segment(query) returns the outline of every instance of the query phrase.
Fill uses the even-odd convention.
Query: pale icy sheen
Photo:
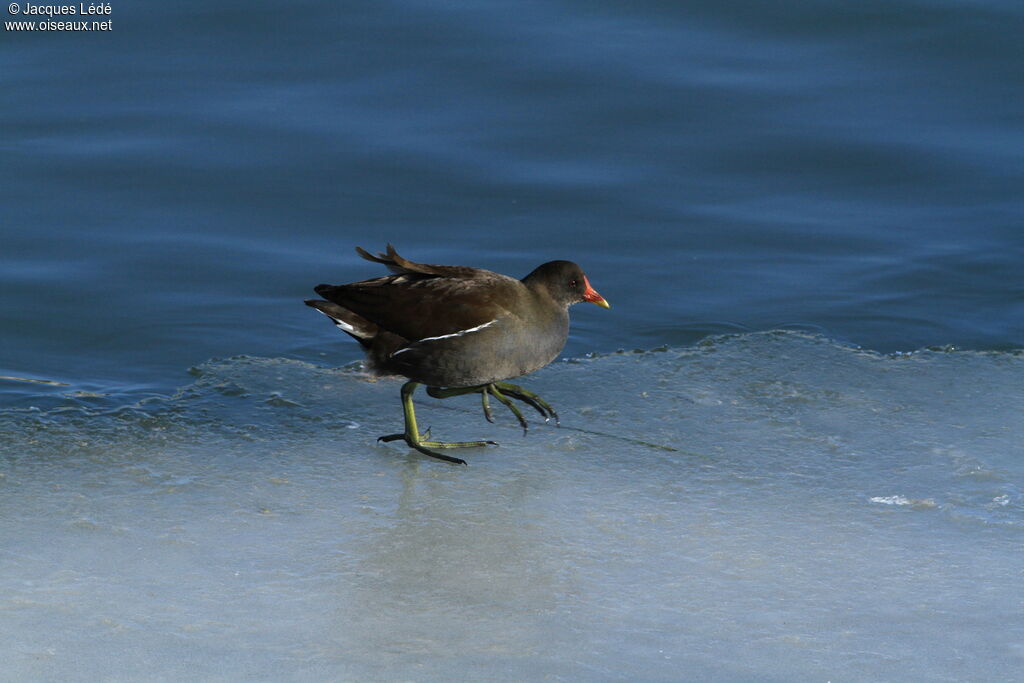
[[[1024,356],[1009,353],[923,352],[897,357],[880,356],[792,332],[719,338],[692,348],[559,363],[523,380],[560,410],[562,429],[535,423],[526,439],[503,406],[494,405],[498,425],[485,423],[474,397],[419,402],[420,422],[441,439],[497,438],[503,446],[463,452],[470,467],[451,466],[374,439],[400,428],[399,384],[285,359],[239,358],[205,364],[175,396],[117,409],[89,396],[59,397],[71,407],[0,412],[0,658],[3,680],[819,680],[1008,680],[1024,672]],[[631,439],[676,446],[675,452],[648,447]]]

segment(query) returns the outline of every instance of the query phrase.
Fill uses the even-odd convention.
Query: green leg
[[[494,421],[490,408],[488,396],[492,395],[509,408],[513,413],[525,431],[528,427],[521,413],[508,397],[523,402],[532,407],[548,422],[551,418],[555,419],[556,425],[560,425],[558,415],[548,403],[535,394],[517,385],[506,382],[496,382],[491,384],[469,387],[448,388],[432,387],[427,387],[427,393],[434,398],[443,399],[473,393],[480,393],[485,417],[490,422]]]
[[[481,392],[486,385],[479,385],[479,386],[444,388],[432,386],[428,386],[426,390],[431,397],[439,399],[444,399],[468,394]]]
[[[534,393],[524,389],[517,385],[506,382],[497,382],[492,385],[501,390],[505,395],[528,404],[538,411],[544,418],[546,423],[551,418],[555,419],[556,425],[560,425],[559,417],[551,405]]]
[[[494,420],[493,415],[490,408],[489,397],[489,391],[481,391],[481,397],[482,407],[484,414],[486,420],[493,424]]]
[[[486,390],[489,385],[481,385],[468,387],[446,388],[428,386],[426,390],[431,397],[439,399],[444,399],[474,393],[480,393],[482,406],[485,418],[491,423],[495,422],[490,408],[489,395]]]
[[[401,392],[405,422],[405,433],[388,435],[379,437],[378,441],[388,442],[398,440],[404,440],[408,446],[428,456],[456,464],[467,464],[464,460],[444,455],[430,450],[430,448],[458,448],[481,447],[489,444],[496,445],[494,441],[444,442],[426,440],[420,433],[417,426],[412,398],[414,392],[418,385],[418,382],[410,381],[403,385]],[[468,390],[461,393],[470,393]]]
[[[495,384],[491,384],[483,387],[483,392],[486,397],[488,392],[506,406],[514,414],[522,428],[525,436],[528,430],[528,424],[519,409],[499,390]]]

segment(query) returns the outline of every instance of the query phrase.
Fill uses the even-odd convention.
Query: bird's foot
[[[446,442],[430,440],[430,428],[421,434],[417,426],[412,398],[418,383],[411,381],[403,385],[401,392],[405,421],[405,431],[401,433],[382,436],[378,438],[378,442],[388,442],[402,440],[411,448],[431,457],[451,463],[466,465],[466,461],[439,453],[431,449],[437,448],[446,449],[483,447],[489,445],[497,445],[496,442],[483,440],[459,442]]]
[[[550,404],[535,394],[517,385],[506,382],[496,382],[479,386],[451,388],[427,387],[427,393],[434,398],[442,399],[472,393],[481,393],[481,403],[485,418],[490,422],[494,422],[489,399],[491,395],[508,408],[513,413],[526,435],[529,426],[521,411],[510,399],[518,400],[534,408],[548,423],[552,417],[560,427],[559,417]]]
[[[489,392],[485,390],[481,390],[481,399],[483,412],[486,420],[493,424],[494,420],[490,407],[489,396]]]
[[[529,425],[516,405],[499,390],[496,384],[489,384],[481,388],[482,392],[485,397],[489,394],[494,396],[497,400],[503,404],[514,414],[523,430],[524,436],[527,434]]]
[[[540,413],[546,423],[553,417],[557,426],[560,426],[559,418],[556,412],[549,403],[534,393],[523,388],[517,385],[506,382],[496,382],[489,386],[495,387],[507,396],[528,404]]]
[[[459,442],[452,442],[430,441],[425,438],[429,434],[419,435],[401,433],[378,437],[378,442],[389,442],[399,440],[403,441],[411,448],[431,457],[455,464],[467,465],[467,461],[440,453],[430,449],[439,448],[447,449],[456,448],[462,448],[483,447],[489,445],[499,445],[495,442],[482,440]]]

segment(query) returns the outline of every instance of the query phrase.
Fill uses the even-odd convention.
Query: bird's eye
[[[574,279],[569,282],[569,287],[572,288],[576,288],[578,283],[577,284],[577,280]]]

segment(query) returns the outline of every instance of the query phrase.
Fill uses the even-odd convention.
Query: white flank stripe
[[[414,343],[419,343],[460,336],[480,330],[496,323],[498,319],[494,319],[486,323],[474,327],[448,334],[420,339]]]
[[[462,336],[474,332],[484,329],[498,322],[498,319],[494,319],[486,323],[474,327],[448,334],[433,337],[429,337],[418,340],[407,346],[391,354],[391,358],[401,353],[410,350],[413,345],[431,341]]]

